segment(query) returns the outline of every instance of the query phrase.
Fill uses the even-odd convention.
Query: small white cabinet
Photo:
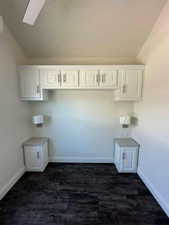
[[[29,171],[36,171],[43,172],[46,167],[48,163],[48,138],[31,138],[31,139],[24,143],[23,147],[24,149],[24,155],[26,170]]]
[[[115,149],[114,158],[114,162],[118,171],[118,172],[125,173],[135,173],[137,172],[138,162],[139,149],[139,145],[136,141],[131,138],[118,138],[120,139],[115,139]]]
[[[126,69],[124,70],[119,70],[118,75],[118,82],[119,82],[118,86],[119,86],[117,90],[115,92],[115,101],[137,101],[141,99],[142,91],[142,84],[143,74],[143,70],[135,69]]]
[[[20,91],[20,95],[22,100],[31,101],[42,101],[47,99],[47,93],[41,88],[40,81],[40,73],[38,68],[29,66],[21,66],[18,71],[19,75]]]

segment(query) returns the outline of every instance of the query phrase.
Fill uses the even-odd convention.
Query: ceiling
[[[5,21],[15,37],[29,57],[136,57],[144,42],[148,36],[153,26],[159,15],[162,8],[166,2],[166,0],[47,0],[47,1],[34,27],[21,23],[29,0],[0,0],[0,5]]]

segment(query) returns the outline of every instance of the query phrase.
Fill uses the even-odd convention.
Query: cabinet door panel
[[[105,88],[112,89],[117,88],[118,82],[117,84],[118,78],[117,76],[118,74],[117,70],[112,71],[110,70],[106,70],[104,71],[100,71],[100,87]]]
[[[141,97],[142,79],[142,71],[138,70],[127,70],[125,71],[120,71],[121,81],[120,93],[122,98],[129,99],[139,98]]]
[[[135,171],[137,167],[137,157],[136,150],[130,149],[132,150],[128,149],[125,149],[122,153],[122,161],[123,159],[122,168],[125,171]]]
[[[41,80],[41,84],[42,88],[50,89],[59,88],[61,83],[61,75],[59,70],[41,70],[40,73]]]
[[[24,98],[37,98],[41,97],[40,85],[40,81],[39,70],[34,68],[24,68],[19,70],[20,82],[21,97]]]
[[[118,144],[116,142],[115,147],[115,151],[114,158],[115,164],[119,164],[120,160],[120,156],[121,150]]]
[[[43,146],[43,162],[44,164],[48,162],[48,142],[46,142]]]
[[[27,168],[33,169],[34,168],[39,168],[41,165],[41,156],[42,158],[41,154],[42,150],[41,152],[41,147],[37,146],[36,147],[34,146],[28,146],[24,148],[25,152],[26,164]]]
[[[62,70],[61,73],[61,87],[64,88],[77,88],[78,86],[78,71],[66,71]]]
[[[98,72],[97,70],[92,70],[94,71],[80,71],[80,87],[85,88],[97,88],[99,87]]]

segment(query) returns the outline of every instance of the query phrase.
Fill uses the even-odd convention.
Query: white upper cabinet
[[[61,70],[61,88],[68,89],[78,88],[79,83],[78,74],[79,73],[78,70]]]
[[[114,89],[118,87],[118,71],[116,70],[101,70],[99,74],[99,85],[101,88],[108,89]]]
[[[20,92],[21,98],[22,100],[26,100],[41,101],[46,99],[46,96],[43,90],[41,89],[40,84],[40,74],[38,69],[33,67],[29,67],[30,66],[26,67],[20,67],[19,69],[20,87]]]
[[[97,88],[104,89],[113,89],[117,88],[118,76],[117,78],[118,72],[117,70],[81,70],[80,73],[80,88],[99,89]]]
[[[143,70],[131,69],[128,69],[124,70],[119,70],[118,77],[119,86],[117,90],[115,92],[115,100],[118,101],[137,101],[141,99],[142,91],[142,90]]]
[[[59,70],[41,69],[40,71],[41,87],[45,89],[56,89],[61,87],[61,74]]]
[[[142,85],[144,66],[140,65],[119,66],[114,66],[19,66],[20,85],[21,95],[22,100],[31,100],[39,101],[46,100],[47,96],[47,89],[83,89],[114,90],[114,101],[138,101],[141,99],[142,91]]]
[[[41,87],[45,89],[59,89],[61,88],[66,89],[70,89],[77,88],[78,86],[78,70],[67,70],[53,69],[53,70],[49,68],[45,68],[40,70],[41,77]]]
[[[80,88],[88,88],[92,89],[93,88],[98,88],[99,86],[99,71],[97,70],[81,70],[80,73],[79,80]]]

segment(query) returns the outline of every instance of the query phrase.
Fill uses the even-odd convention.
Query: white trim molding
[[[72,163],[113,163],[113,158],[101,157],[92,157],[94,158],[90,157],[50,157],[49,160],[49,162],[57,162]]]
[[[25,172],[25,168],[21,168],[10,180],[0,191],[0,201],[7,193],[15,184],[22,176]]]
[[[167,215],[169,218],[169,206],[163,197],[158,191],[149,179],[139,167],[137,173],[141,179],[150,191],[159,204]]]

